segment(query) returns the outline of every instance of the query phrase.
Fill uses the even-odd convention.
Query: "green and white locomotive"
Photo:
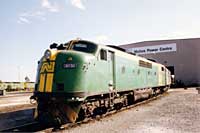
[[[37,108],[35,111],[35,118],[41,121],[57,123],[75,122],[91,116],[103,114],[111,110],[117,110],[125,106],[132,105],[136,100],[152,97],[150,96],[156,95],[165,91],[170,87],[171,81],[171,75],[169,70],[164,65],[150,61],[144,58],[127,53],[122,49],[115,46],[109,46],[101,45],[85,40],[72,40],[65,44],[58,45],[53,43],[38,63],[37,77],[36,81],[34,94],[31,98],[37,99]]]

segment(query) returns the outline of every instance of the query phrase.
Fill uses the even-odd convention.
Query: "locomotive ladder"
[[[110,107],[113,107],[114,105],[114,101],[116,94],[116,90],[114,86],[113,87],[113,83],[110,83],[108,84],[109,88],[109,103]]]
[[[109,104],[111,107],[114,106],[114,100],[116,92],[115,91],[111,91],[110,93],[109,91]]]

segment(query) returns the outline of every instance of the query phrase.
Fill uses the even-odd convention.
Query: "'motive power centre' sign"
[[[132,48],[128,49],[128,52],[130,52],[134,53],[138,55],[145,54],[152,54],[166,52],[175,52],[176,50],[176,43],[172,43],[170,44],[158,45],[150,46],[140,47]]]

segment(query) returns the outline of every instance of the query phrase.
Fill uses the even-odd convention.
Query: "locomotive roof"
[[[165,66],[159,63],[156,63],[156,62],[140,56],[138,56],[132,53],[126,52],[126,50],[120,47],[113,45],[101,45],[101,48],[102,47],[109,49],[107,50],[111,49],[115,51],[118,51],[120,55],[125,57],[127,58],[131,58],[135,57],[135,59],[137,58],[139,60],[143,60],[147,62],[151,63],[155,65],[155,64],[158,65]],[[74,39],[76,40],[72,40],[64,44],[66,46],[71,43],[79,43],[77,42],[83,43],[87,43],[96,45],[100,46],[99,44],[91,41],[79,39]]]
[[[133,57],[133,56],[138,58],[139,59],[144,60],[151,63],[156,64],[160,64],[158,65],[165,66],[161,64],[156,62],[155,60],[145,58],[134,54],[135,53],[126,52],[126,50],[120,47],[113,45],[103,45],[103,46],[111,48],[121,52],[125,54],[127,54]],[[82,42],[89,43],[97,45],[101,45],[87,40],[78,40],[78,42]]]

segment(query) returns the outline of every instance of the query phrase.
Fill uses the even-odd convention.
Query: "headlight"
[[[44,56],[46,59],[50,59],[51,55],[51,52],[48,50],[46,50],[44,54]]]

